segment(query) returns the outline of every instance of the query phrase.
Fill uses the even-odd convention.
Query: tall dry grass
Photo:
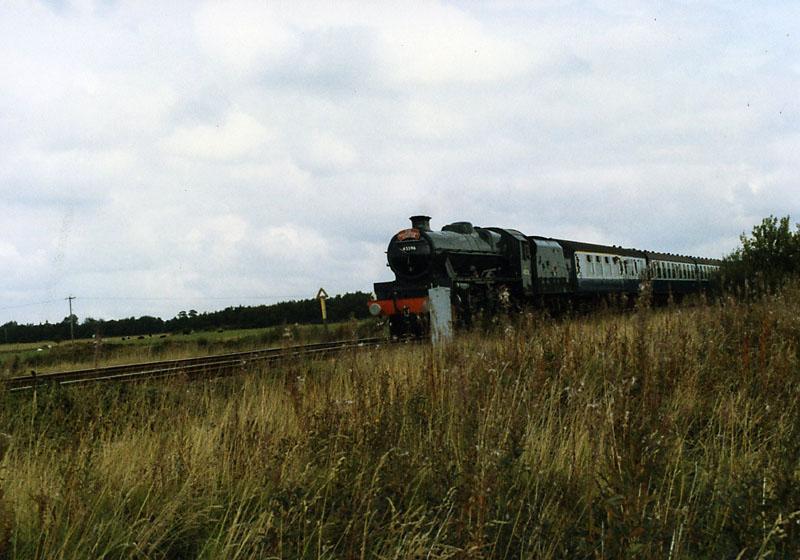
[[[707,305],[598,315],[554,321],[538,315],[525,315],[486,334],[467,334],[441,352],[422,345],[385,348],[322,361],[292,363],[239,378],[194,384],[179,380],[150,386],[108,386],[3,397],[0,419],[9,436],[0,468],[0,556],[19,558],[732,558],[796,557],[800,551],[800,369],[800,288],[745,305],[729,299]]]

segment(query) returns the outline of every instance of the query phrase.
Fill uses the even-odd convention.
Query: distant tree
[[[770,216],[754,227],[750,236],[744,234],[740,236],[741,246],[724,259],[721,276],[724,287],[743,289],[752,292],[772,291],[780,287],[787,279],[800,274],[800,224],[796,224],[796,229],[792,232],[790,216],[779,218]]]
[[[11,340],[12,341],[16,341],[17,329],[18,325],[15,321],[11,321],[6,323],[1,327],[3,331],[4,337],[4,342],[7,343]],[[11,333],[11,339],[9,339],[9,333]]]
[[[85,338],[94,335],[103,335],[102,330],[103,322],[90,317],[86,317],[77,329],[78,336],[81,338]]]
[[[66,340],[71,338],[71,326],[76,336],[80,339],[80,334],[78,330],[79,320],[77,315],[73,314],[66,316],[62,321],[58,329],[56,336]]]
[[[79,321],[77,315],[74,314],[66,316],[62,321],[62,324],[70,325],[68,324],[72,323],[73,325],[77,325]]]

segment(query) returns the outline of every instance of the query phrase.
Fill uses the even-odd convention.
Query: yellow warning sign
[[[320,288],[317,294],[316,299],[318,299],[320,303],[322,318],[323,322],[327,321],[326,299],[329,297],[324,288]]]

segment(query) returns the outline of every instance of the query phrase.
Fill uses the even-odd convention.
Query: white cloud
[[[0,161],[3,165],[0,169],[0,194],[21,201],[25,201],[45,205],[52,199],[60,204],[67,200],[93,200],[103,198],[111,191],[110,184],[124,176],[134,172],[139,161],[135,153],[120,148],[102,149],[91,149],[77,148],[61,150],[53,150],[27,149],[23,148],[8,152],[4,157],[0,155]]]
[[[342,139],[330,133],[316,130],[311,133],[307,144],[304,148],[304,159],[308,166],[324,169],[345,169],[353,166],[358,160],[358,155],[355,149]]]
[[[291,262],[318,263],[320,258],[324,257],[329,249],[328,241],[316,232],[305,227],[299,227],[295,225],[288,224],[280,226],[268,227],[258,236],[258,245],[261,255],[269,261]]]
[[[518,77],[529,70],[533,62],[532,54],[523,48],[522,44],[510,40],[500,35],[493,35],[484,30],[480,22],[457,8],[433,3],[423,3],[395,12],[391,20],[383,19],[380,31],[384,77],[385,81],[408,85],[421,84],[428,85],[462,83],[493,83]]]
[[[0,241],[0,259],[6,259],[19,258],[20,256],[18,251],[15,246],[10,243],[6,242]]]
[[[235,72],[246,74],[258,70],[262,67],[279,61],[297,46],[297,39],[291,29],[281,22],[279,14],[267,4],[253,0],[240,2],[220,1],[207,2],[200,7],[193,19],[199,43],[204,52]]]
[[[193,258],[204,258],[212,259],[219,268],[244,256],[240,251],[242,243],[246,240],[248,233],[248,225],[245,219],[240,216],[232,214],[225,214],[212,217],[210,220],[193,223],[189,228],[185,236],[186,241],[191,248]]]
[[[240,111],[233,111],[219,124],[203,124],[178,128],[162,143],[163,149],[172,154],[185,157],[226,161],[257,157],[268,143],[275,142],[276,138],[269,130],[254,118]]]

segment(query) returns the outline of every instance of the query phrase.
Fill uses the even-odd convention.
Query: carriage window
[[[605,256],[607,257],[604,257],[606,265],[607,264],[609,263],[609,257]]]

